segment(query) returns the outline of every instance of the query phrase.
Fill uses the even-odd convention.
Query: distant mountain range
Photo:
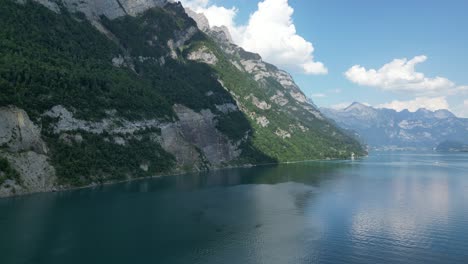
[[[443,142],[437,146],[436,150],[439,152],[468,152],[468,144],[460,143],[462,142],[452,141],[445,141]]]
[[[370,148],[379,149],[432,149],[437,147],[441,143],[445,141],[455,141],[463,143],[468,143],[468,119],[464,118],[459,118],[449,111],[445,110],[430,111],[426,109],[420,109],[415,112],[404,110],[400,112],[390,109],[379,109],[356,102],[343,109],[321,108],[322,113],[329,118],[334,120],[340,126],[355,133],[360,138],[362,142],[368,144]]]

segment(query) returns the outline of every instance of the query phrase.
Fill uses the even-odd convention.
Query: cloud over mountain
[[[445,97],[440,97],[431,98],[427,97],[418,97],[413,100],[401,101],[397,100],[391,101],[393,102],[378,105],[377,108],[384,108],[393,109],[397,111],[401,111],[406,109],[412,112],[414,112],[421,108],[424,108],[428,110],[434,111],[444,109],[449,109],[449,105]]]
[[[235,43],[249,51],[258,53],[267,61],[289,70],[298,71],[307,74],[327,74],[328,70],[323,63],[315,60],[314,55],[314,47],[312,43],[306,40],[297,33],[292,17],[294,12],[293,8],[289,5],[288,0],[264,0],[259,2],[257,10],[251,14],[250,18],[246,25],[236,25],[235,20],[238,10],[236,7],[228,8],[212,4],[207,0],[182,0],[182,4],[197,12],[202,13],[208,18],[211,26],[226,26],[230,31]]]
[[[408,92],[419,95],[430,95],[453,94],[464,90],[464,87],[457,87],[455,83],[444,77],[428,77],[423,73],[416,71],[415,67],[419,64],[425,62],[428,58],[424,55],[414,57],[410,61],[406,58],[396,59],[384,65],[379,69],[367,69],[360,65],[355,65],[346,71],[345,75],[348,80],[359,85],[374,87],[387,91]]]

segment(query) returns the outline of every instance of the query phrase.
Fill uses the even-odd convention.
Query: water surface
[[[373,263],[468,263],[468,154],[372,153],[370,157],[360,161],[348,162],[313,162],[165,177],[101,187],[58,193],[40,194],[0,200],[0,263],[205,263]]]

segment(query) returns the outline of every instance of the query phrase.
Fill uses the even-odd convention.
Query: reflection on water
[[[43,194],[0,200],[0,225],[3,231],[0,237],[0,253],[3,263],[275,263],[468,263],[468,155],[404,154],[375,153],[365,160],[353,162],[311,162],[245,169],[235,169],[196,174],[165,177],[60,193]]]

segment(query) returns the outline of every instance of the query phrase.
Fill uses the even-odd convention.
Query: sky
[[[265,61],[272,63],[289,72],[306,95],[311,98],[318,106],[340,108],[356,101],[378,107],[415,111],[419,108],[426,108],[430,110],[447,109],[462,117],[468,117],[468,35],[466,31],[468,27],[468,1],[464,0],[399,0],[385,1],[363,0],[182,0],[183,5],[205,14],[211,25],[224,25],[229,28],[235,43],[250,51],[259,53]]]

